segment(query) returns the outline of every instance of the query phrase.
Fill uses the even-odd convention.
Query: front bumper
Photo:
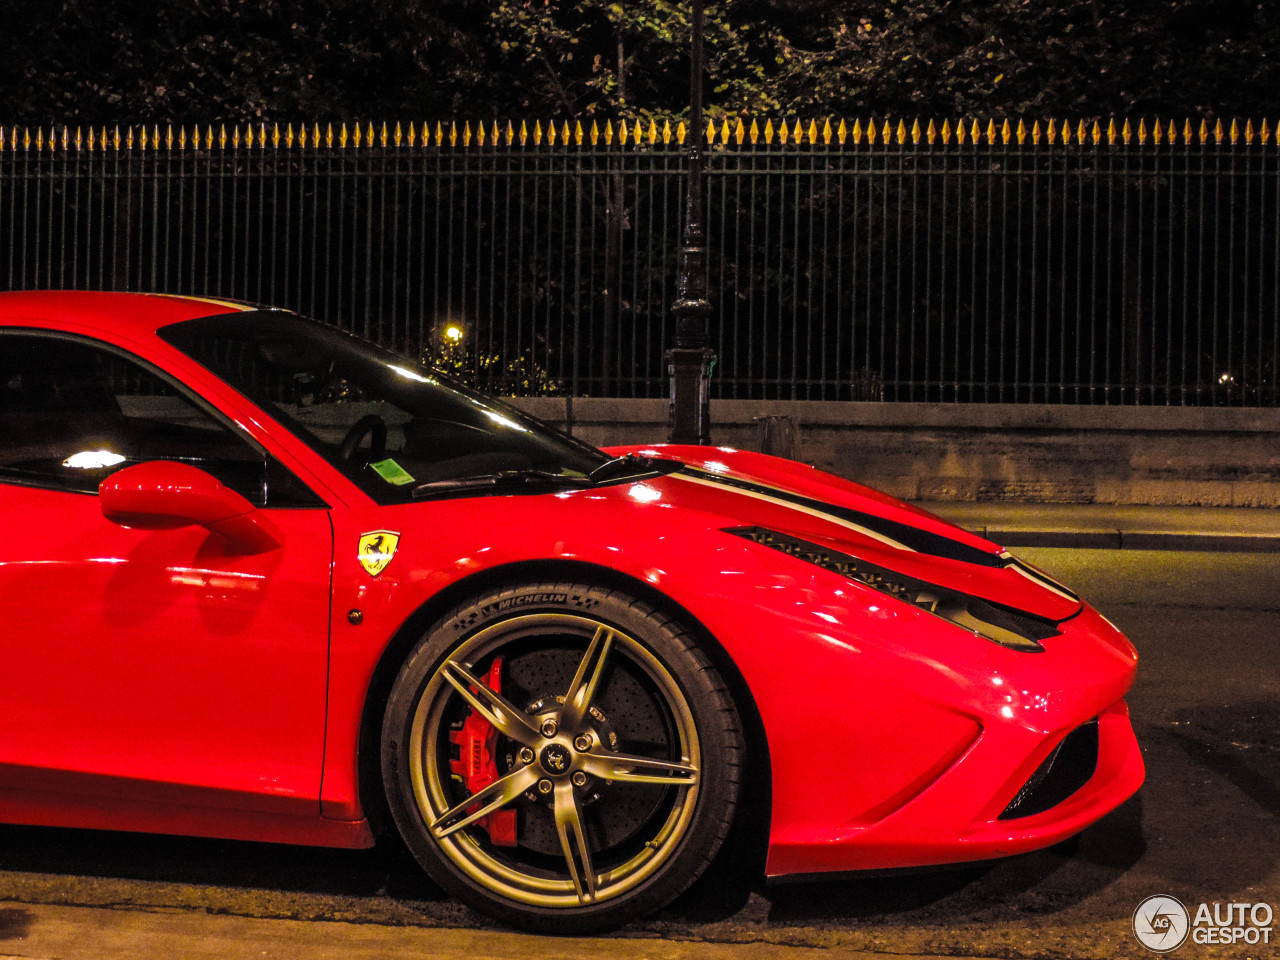
[[[1134,668],[1120,669],[1113,656],[1093,687],[1075,690],[1072,697],[1037,697],[1031,683],[1018,692],[1020,707],[1039,700],[1042,708],[1034,719],[991,702],[956,706],[975,720],[975,737],[957,744],[948,764],[891,809],[840,824],[774,824],[767,865],[768,876],[919,867],[985,860],[1024,853],[1053,845],[1079,832],[1116,808],[1136,792],[1144,778],[1144,764],[1122,696],[1133,680]],[[1064,785],[1063,774],[1038,793],[1041,804],[1028,799],[1024,789],[1063,741],[1096,719],[1096,754],[1084,756],[1093,769],[1074,772],[1075,780]],[[1075,656],[1072,647],[1113,646],[1120,636],[1100,615],[1086,607],[1082,615],[1063,627],[1063,636],[1054,639],[1066,656]],[[1044,654],[1022,654],[1050,667],[1053,649]],[[1075,749],[1084,738],[1077,733],[1061,756]],[[1008,809],[1022,793],[1022,809]]]

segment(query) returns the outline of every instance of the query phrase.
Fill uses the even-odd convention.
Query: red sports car
[[[519,927],[564,932],[603,930],[664,906],[700,876],[745,808],[766,813],[769,876],[939,864],[999,857],[1053,844],[1093,823],[1137,790],[1144,771],[1123,698],[1135,676],[1136,652],[1112,625],[1063,586],[993,545],[906,504],[795,462],[721,448],[664,446],[598,451],[395,354],[287,312],[185,296],[67,292],[0,294],[0,598],[5,614],[0,692],[0,821],[350,847],[371,846],[380,826],[397,830],[429,875],[466,903]]]

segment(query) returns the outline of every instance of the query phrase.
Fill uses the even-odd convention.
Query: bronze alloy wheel
[[[731,821],[742,744],[736,712],[719,676],[685,631],[660,612],[616,592],[581,585],[538,584],[495,593],[453,611],[425,636],[402,670],[388,702],[383,740],[384,773],[393,814],[409,846],[431,875],[463,900],[509,923],[543,931],[572,932],[606,929],[664,905],[689,885],[713,857]]]

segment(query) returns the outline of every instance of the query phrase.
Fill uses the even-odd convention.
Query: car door
[[[39,331],[2,331],[0,335],[0,606],[6,620],[0,639],[0,798],[20,796],[28,806],[77,804],[98,811],[92,825],[112,825],[112,810],[159,803],[318,816],[325,710],[332,533],[327,505],[227,420],[155,368],[103,343]],[[118,469],[156,460],[178,461],[204,470],[248,499],[278,531],[278,546],[253,553],[196,523],[165,529],[131,529],[108,520],[99,506],[98,483]]]

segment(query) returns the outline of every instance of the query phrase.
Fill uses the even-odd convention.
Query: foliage
[[[161,0],[144,6],[99,0],[8,0],[0,42],[0,90],[7,123],[340,119],[634,115],[680,112],[688,99],[689,5],[675,0],[320,0],[288,5],[279,0]],[[833,0],[724,0],[707,4],[707,96],[710,112],[818,115],[1233,115],[1272,116],[1280,112],[1280,7],[1251,0],[894,0],[854,5]]]
[[[504,360],[501,356],[474,351],[466,343],[437,339],[423,351],[421,358],[427,365],[465,384],[499,396],[520,397],[558,395],[563,394],[563,385],[552,377],[533,355],[532,351],[526,350],[509,360]]]

